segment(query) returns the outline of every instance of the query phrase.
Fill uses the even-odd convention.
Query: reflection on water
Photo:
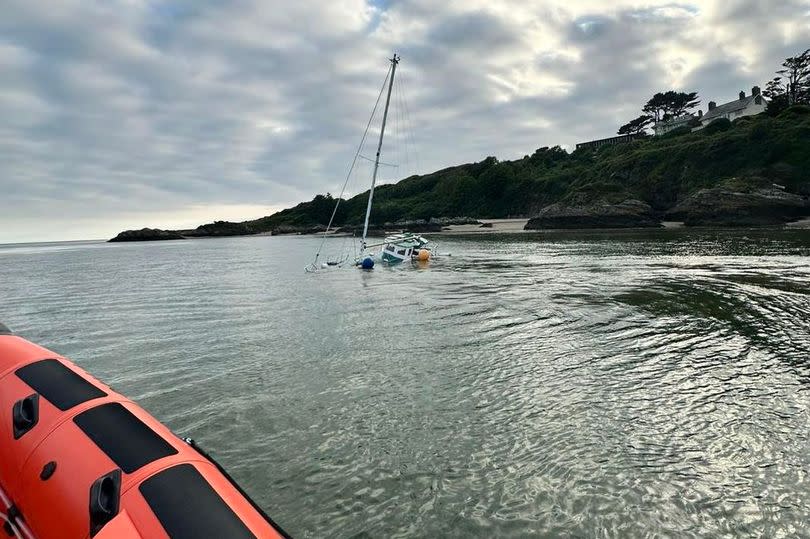
[[[801,536],[810,518],[808,429],[810,402],[810,234],[803,231],[684,231],[662,230],[442,238],[441,250],[455,254],[416,271],[406,268],[303,273],[317,239],[268,237],[139,244],[0,247],[0,318],[23,335],[65,354],[143,405],[182,436],[193,436],[212,451],[268,512],[296,537],[514,536],[623,537]]]

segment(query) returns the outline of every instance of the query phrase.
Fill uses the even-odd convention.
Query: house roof
[[[734,112],[745,109],[753,103],[756,97],[752,95],[719,106],[707,112],[702,118],[703,121],[710,120]]]

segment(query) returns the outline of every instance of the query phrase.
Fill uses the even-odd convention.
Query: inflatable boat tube
[[[215,462],[189,439],[180,439],[138,405],[104,385],[65,358],[12,334],[0,323],[0,522],[7,536],[22,539],[114,539],[285,538],[289,536],[264,513]]]

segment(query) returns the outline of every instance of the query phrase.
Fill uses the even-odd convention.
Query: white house
[[[742,90],[739,95],[739,99],[719,106],[714,102],[709,103],[707,113],[700,118],[703,128],[713,121],[724,118],[732,121],[741,117],[755,115],[764,112],[767,106],[767,101],[761,94],[760,87],[754,87],[750,96],[746,96]]]
[[[732,121],[741,117],[754,115],[764,112],[767,106],[767,101],[761,94],[760,88],[755,86],[750,96],[746,96],[744,91],[740,92],[739,99],[719,106],[713,101],[708,103],[708,110],[705,114],[700,110],[697,115],[687,113],[679,117],[656,123],[653,128],[655,135],[659,136],[678,128],[686,126],[694,120],[700,120],[700,125],[692,130],[695,131],[701,129],[715,120],[724,118]]]
[[[691,121],[697,118],[695,115],[688,113],[680,116],[656,123],[653,127],[654,132],[656,136],[661,136],[675,129],[688,126]]]

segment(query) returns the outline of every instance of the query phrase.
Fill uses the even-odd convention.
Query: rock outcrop
[[[175,231],[148,228],[144,228],[139,230],[127,230],[120,233],[115,237],[109,240],[109,242],[121,242],[144,241],[173,240],[178,240],[187,239],[182,235]]]
[[[634,199],[628,199],[618,203],[610,203],[603,200],[585,205],[568,205],[561,203],[556,203],[545,207],[534,217],[529,220],[525,226],[525,230],[548,229],[610,228],[656,227],[661,226],[651,207],[644,202]]]
[[[182,231],[184,236],[191,237],[216,237],[239,236],[255,234],[257,232],[245,223],[222,221],[217,221],[199,226],[194,230]]]
[[[724,188],[714,188],[697,191],[683,200],[667,213],[667,220],[683,221],[686,226],[755,226],[783,224],[810,214],[810,206],[804,198],[777,188],[762,188],[744,192],[736,191]]]
[[[416,233],[437,232],[441,232],[443,225],[440,221],[436,220],[427,221],[421,220],[415,220],[413,221],[408,221],[395,223],[390,227],[387,225],[381,228],[388,230],[401,230],[404,232]]]

